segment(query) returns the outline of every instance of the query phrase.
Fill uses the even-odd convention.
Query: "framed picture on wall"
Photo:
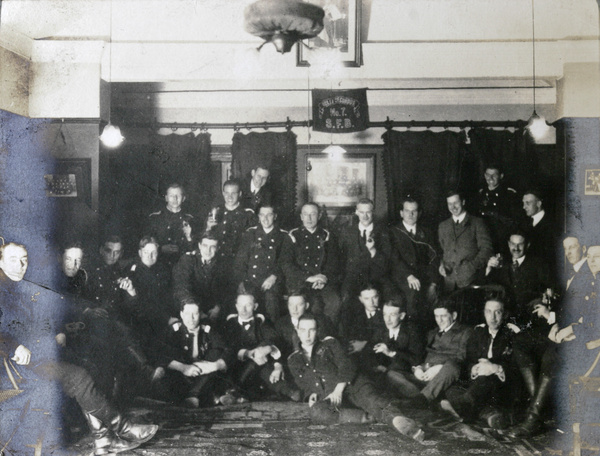
[[[325,154],[312,154],[307,159],[310,164],[310,169],[307,173],[307,183],[309,200],[332,209],[353,208],[361,198],[368,198],[374,200],[375,194],[375,154],[349,154],[339,159],[334,159]]]
[[[361,38],[360,34],[361,16],[361,0],[306,0],[309,2],[320,6],[325,10],[324,27],[320,34],[309,40],[297,43],[297,66],[309,66],[319,59],[318,54],[324,51],[336,51],[340,53],[342,65],[349,67],[361,67]]]
[[[81,159],[57,159],[54,171],[53,173],[44,175],[46,194],[47,197],[60,198],[64,198],[65,200],[80,201],[91,207],[91,158],[85,158]]]
[[[584,190],[584,194],[587,195],[600,196],[600,168],[596,169],[585,169],[585,176],[584,183],[585,187]]]

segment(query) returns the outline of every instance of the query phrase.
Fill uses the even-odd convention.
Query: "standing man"
[[[192,242],[191,233],[192,229],[190,225],[193,221],[193,216],[182,211],[182,205],[186,198],[185,190],[179,183],[173,183],[167,189],[165,194],[166,208],[149,215],[147,233],[155,238],[160,246],[161,257],[161,261],[165,262],[170,268],[176,263],[180,255],[187,251],[192,250]]]
[[[284,246],[291,242],[288,233],[275,226],[277,215],[273,206],[265,203],[258,210],[259,225],[248,229],[242,236],[241,245],[236,257],[233,273],[236,277],[235,284],[247,281],[252,284],[258,294],[259,310],[266,313],[268,318],[274,323],[281,315],[281,301],[284,290],[284,278],[279,263]],[[261,304],[265,309],[259,308]]]
[[[228,180],[223,185],[223,194],[224,204],[212,209],[207,220],[206,227],[206,231],[211,231],[219,242],[219,249],[218,254],[223,266],[227,270],[232,270],[237,252],[240,246],[242,236],[246,229],[255,225],[255,214],[253,210],[242,206],[240,200],[243,194],[239,182],[232,180]],[[233,278],[228,285],[233,286]]]
[[[355,213],[358,218],[358,225],[353,224],[343,227],[340,234],[339,244],[341,257],[341,264],[344,269],[341,291],[342,301],[347,305],[348,300],[356,295],[361,290],[358,290],[359,284],[375,280],[379,280],[386,289],[392,287],[389,277],[390,268],[389,259],[390,246],[387,231],[384,226],[374,221],[373,216],[374,202],[366,198],[361,198],[357,204]]]
[[[498,164],[489,164],[486,168],[484,174],[486,185],[479,190],[476,209],[477,215],[482,217],[487,224],[491,235],[495,250],[504,249],[507,238],[509,233],[507,231],[513,229],[516,224],[516,218],[519,211],[519,204],[516,190],[505,185],[503,181],[504,177],[504,173]]]
[[[295,291],[304,287],[309,301],[316,313],[324,313],[336,325],[338,324],[341,305],[339,290],[340,272],[339,251],[336,243],[328,231],[318,226],[320,211],[317,204],[310,202],[302,205],[301,214],[302,226],[291,230],[289,234],[292,242],[283,252],[281,265],[286,279],[287,288],[289,292]]]
[[[458,289],[467,287],[484,276],[485,268],[488,260],[493,254],[492,242],[487,228],[482,219],[472,216],[465,211],[465,200],[459,191],[450,191],[446,198],[451,217],[441,223],[438,228],[438,239],[443,252],[442,263],[439,267],[439,273],[445,278],[445,292],[451,292]]]
[[[262,164],[258,164],[251,172],[251,180],[245,184],[242,193],[242,203],[244,207],[249,208],[256,212],[260,206],[273,204],[272,192],[268,183],[270,172],[266,165]]]
[[[527,221],[522,228],[528,235],[531,242],[530,249],[530,253],[543,259],[548,262],[553,274],[556,263],[556,239],[554,234],[555,228],[543,207],[543,198],[540,191],[532,189],[525,192],[523,199],[523,208],[527,217]]]
[[[391,261],[393,282],[402,292],[406,300],[407,317],[411,320],[423,322],[431,318],[433,304],[437,298],[437,284],[440,280],[438,271],[440,260],[436,250],[434,234],[427,228],[418,223],[421,213],[419,204],[413,197],[408,196],[403,199],[400,214],[402,222],[390,229],[390,235],[392,247]]]

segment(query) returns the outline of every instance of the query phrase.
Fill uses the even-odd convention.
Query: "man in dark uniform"
[[[363,198],[358,201],[355,213],[358,218],[358,224],[351,224],[342,228],[339,238],[339,244],[343,279],[341,289],[342,301],[346,308],[350,305],[349,301],[357,295],[360,284],[377,279],[386,290],[388,295],[393,287],[389,278],[390,268],[389,256],[390,250],[389,238],[385,226],[374,221],[373,216],[374,203],[371,199]]]
[[[405,417],[397,407],[393,405],[389,399],[378,392],[375,387],[366,377],[357,373],[356,368],[338,341],[330,337],[320,340],[317,337],[318,326],[315,317],[306,312],[299,320],[297,331],[301,347],[288,357],[288,365],[295,381],[308,399],[310,407],[322,407],[323,402],[328,401],[336,408],[342,405],[346,400],[371,415],[371,419],[388,424],[397,431],[406,436],[420,442],[424,440],[424,433],[414,420]]]
[[[506,325],[504,301],[494,298],[487,300],[484,307],[484,314],[486,323],[476,326],[467,343],[466,362],[469,379],[466,391],[452,395],[453,389],[447,392],[448,399],[440,402],[441,407],[462,421],[471,422],[477,418],[485,406],[499,406],[506,405],[513,394],[517,375],[512,356],[512,345],[514,333],[510,327]],[[499,412],[485,414],[488,425],[493,428],[502,429],[506,427],[507,421],[505,415]]]
[[[504,175],[501,168],[498,164],[491,164],[486,167],[484,175],[486,186],[479,189],[475,212],[479,216],[483,218],[489,229],[495,251],[502,251],[504,254],[505,244],[509,234],[507,231],[513,229],[516,225],[519,212],[519,204],[517,192],[503,183]]]
[[[566,236],[563,241],[563,247],[567,263],[566,280],[565,291],[568,291],[571,284],[578,273],[585,274],[589,272],[589,267],[587,263],[587,258],[586,254],[587,250],[587,246],[582,244],[578,238],[573,236]]]
[[[407,317],[418,322],[427,322],[431,320],[433,313],[432,305],[437,298],[437,286],[441,279],[438,270],[440,259],[437,251],[435,238],[432,231],[418,223],[420,216],[420,210],[419,203],[410,196],[403,199],[400,214],[403,222],[391,228],[390,237],[392,248],[391,258],[393,283],[400,289],[406,300]]]
[[[217,255],[219,240],[211,232],[206,232],[198,236],[197,250],[184,254],[172,270],[174,302],[180,303],[184,300],[191,300],[199,303],[203,318],[209,318],[214,321],[221,315],[225,316],[222,308],[232,306],[227,299],[234,299],[233,293],[223,287],[224,270],[220,259]]]
[[[241,204],[240,199],[243,194],[239,182],[232,180],[228,180],[223,185],[223,194],[224,204],[212,209],[206,223],[206,231],[211,231],[219,242],[219,249],[217,253],[222,267],[227,271],[233,271],[235,258],[240,246],[243,233],[250,227],[256,225],[256,220],[254,211],[250,208],[246,208]],[[229,274],[223,278],[222,286],[229,293],[235,294],[237,286],[235,279],[234,274]],[[231,306],[229,310],[233,310]]]
[[[181,207],[186,198],[184,187],[177,183],[173,183],[167,189],[165,194],[166,208],[149,215],[148,222],[148,227],[145,234],[152,236],[158,241],[161,251],[161,261],[172,267],[177,261],[180,255],[188,251],[193,249],[192,236],[192,229],[191,225],[194,218],[191,214],[183,212]]]
[[[311,202],[303,205],[301,212],[302,227],[291,230],[289,234],[293,242],[283,251],[281,265],[285,276],[287,288],[289,292],[303,288],[307,290],[307,297],[313,306],[314,312],[323,313],[337,326],[341,307],[341,301],[339,293],[340,268],[338,247],[330,232],[318,226],[320,212],[317,204]]]
[[[270,187],[268,183],[270,172],[266,165],[258,164],[251,172],[251,179],[247,182],[244,183],[244,187],[242,190],[241,200],[244,207],[249,208],[256,212],[260,206],[274,204]]]
[[[274,224],[277,216],[273,206],[264,203],[258,210],[259,225],[248,229],[242,236],[241,245],[236,257],[233,273],[236,277],[235,282],[238,284],[245,281],[249,282],[258,292],[259,310],[264,311],[270,320],[274,322],[279,318],[280,314],[281,301],[284,290],[284,276],[279,264],[283,247],[291,242],[287,232],[280,229]]]

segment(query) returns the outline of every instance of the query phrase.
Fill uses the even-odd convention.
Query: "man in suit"
[[[470,379],[466,391],[454,395],[450,389],[447,394],[448,399],[442,400],[440,406],[461,421],[471,422],[479,416],[482,408],[488,405],[505,405],[514,391],[515,381],[515,370],[512,357],[512,346],[514,331],[505,324],[505,307],[503,301],[497,298],[487,299],[484,308],[485,323],[475,327],[467,343],[466,356],[467,371]],[[486,413],[487,423],[491,428],[502,429],[506,427],[507,421],[503,413]]]
[[[425,353],[425,339],[418,326],[406,318],[406,307],[403,300],[391,301],[384,302],[382,311],[385,324],[385,330],[378,328],[369,342],[368,347],[363,358],[365,362],[361,364],[361,371],[372,374],[379,372],[386,376],[386,383],[393,386],[395,377],[397,372],[407,374],[411,374],[411,367],[420,364],[423,360]]]
[[[541,258],[549,263],[553,275],[556,264],[556,229],[545,210],[543,206],[543,200],[542,193],[536,189],[530,189],[525,192],[523,198],[523,208],[527,217],[527,220],[522,229],[527,233],[530,240],[530,253]]]
[[[409,319],[421,322],[431,319],[432,311],[431,307],[437,298],[437,285],[440,280],[438,270],[440,261],[436,250],[434,234],[427,228],[418,223],[420,216],[419,202],[409,196],[404,198],[400,215],[402,219],[401,223],[391,228],[390,233],[392,247],[391,262],[393,283],[400,289],[406,300],[407,315]]]
[[[219,241],[213,234],[206,232],[198,236],[198,250],[184,254],[173,269],[173,291],[175,303],[180,303],[185,299],[192,300],[199,303],[203,318],[207,317],[214,321],[220,316],[223,307],[228,305],[227,299],[233,299],[233,295],[222,289],[222,278],[225,273],[220,260],[217,256]]]
[[[286,280],[286,285],[289,292],[304,288],[315,312],[325,314],[337,326],[341,307],[341,301],[339,292],[340,272],[339,252],[337,243],[329,231],[319,226],[320,210],[317,204],[310,202],[302,205],[301,214],[302,226],[294,229],[289,232],[292,243],[283,250],[281,264]]]
[[[589,270],[586,253],[587,249],[587,245],[581,245],[580,241],[577,237],[571,236],[566,236],[563,241],[563,247],[568,264],[567,267],[566,277],[567,279],[565,289],[567,292],[571,284],[578,273],[586,274]]]
[[[438,239],[443,252],[442,262],[439,267],[439,273],[444,277],[446,293],[458,289],[467,287],[479,279],[483,278],[487,261],[493,255],[492,242],[487,228],[482,220],[467,213],[465,209],[465,201],[460,192],[450,191],[446,198],[451,217],[439,224],[438,231]]]
[[[237,284],[246,281],[252,284],[258,294],[257,299],[260,303],[258,309],[265,313],[273,323],[279,318],[282,297],[284,290],[284,276],[279,264],[284,245],[291,243],[288,233],[274,225],[278,215],[272,205],[265,203],[258,208],[259,225],[249,228],[243,233],[240,248],[237,253],[234,268],[232,272],[236,277],[235,281]]]
[[[272,192],[268,183],[270,175],[270,172],[267,166],[263,164],[258,164],[251,172],[251,179],[247,182],[244,183],[244,187],[242,190],[242,196],[241,200],[244,207],[249,208],[256,212],[260,206],[273,204]]]
[[[466,344],[472,330],[456,321],[458,314],[453,304],[448,301],[440,301],[434,310],[434,315],[438,328],[432,330],[427,334],[426,353],[424,363],[411,367],[412,373],[397,372],[393,379],[395,387],[403,396],[413,399],[415,406],[425,406],[435,401],[453,384],[458,380],[466,358]]]
[[[350,299],[354,298],[359,291],[357,288],[363,283],[374,280],[379,280],[387,291],[392,287],[389,277],[390,267],[389,259],[390,247],[388,233],[384,226],[374,221],[373,214],[374,204],[372,200],[362,197],[357,204],[355,213],[358,218],[358,224],[351,224],[342,228],[339,239],[341,261],[340,263],[344,269],[343,274],[343,280],[341,288],[342,302],[347,306]]]

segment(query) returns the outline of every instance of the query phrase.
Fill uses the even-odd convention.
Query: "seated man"
[[[122,416],[98,390],[92,378],[84,368],[65,360],[64,348],[60,344],[62,338],[57,336],[55,330],[62,327],[61,296],[44,288],[23,280],[28,268],[28,253],[24,246],[16,243],[8,243],[0,246],[0,302],[2,306],[0,314],[0,356],[4,357],[5,363],[12,359],[19,366],[27,366],[19,375],[28,380],[22,394],[11,399],[11,407],[3,407],[0,435],[3,445],[20,454],[28,446],[34,447],[39,454],[51,453],[60,443],[60,437],[55,434],[60,425],[55,420],[59,413],[56,393],[48,380],[58,381],[67,395],[75,399],[86,417],[94,438],[95,454],[100,455],[123,452],[134,448],[151,439],[158,430],[157,425],[137,425]],[[9,423],[17,423],[12,435]]]
[[[169,386],[167,390],[172,393],[175,398],[184,398],[184,402],[187,407],[196,408],[200,406],[213,405],[220,402],[229,402],[230,397],[225,397],[225,392],[231,383],[223,374],[231,363],[229,350],[221,335],[210,326],[201,322],[199,305],[195,301],[187,300],[182,303],[180,309],[181,324],[177,324],[178,329],[170,333],[168,337],[168,343],[172,351],[166,364],[168,374],[166,380]]]
[[[390,379],[402,395],[413,399],[416,405],[427,405],[436,400],[453,384],[458,380],[466,357],[466,345],[471,333],[471,329],[464,326],[456,321],[457,313],[451,302],[445,301],[440,301],[434,310],[434,315],[438,328],[431,330],[427,335],[426,354],[424,363],[412,367],[413,374],[406,374],[399,372]]]
[[[358,407],[371,416],[364,415],[356,421],[366,421],[370,418],[388,424],[395,430],[408,437],[420,442],[424,440],[424,434],[415,421],[404,416],[398,408],[392,404],[390,400],[378,392],[373,384],[356,372],[356,368],[337,340],[328,336],[320,341],[317,336],[318,328],[316,319],[310,313],[306,313],[299,318],[297,331],[301,346],[288,359],[288,365],[294,380],[299,386],[315,412],[312,416],[317,416],[323,420],[336,422],[343,419],[343,413],[337,409],[345,402]],[[327,408],[326,400],[336,409]]]
[[[300,392],[283,378],[283,365],[278,361],[281,357],[281,352],[275,344],[277,339],[275,330],[270,322],[261,314],[254,313],[258,305],[251,291],[241,290],[236,299],[237,314],[232,314],[227,317],[224,333],[236,359],[231,367],[233,376],[243,393],[256,397],[260,395],[260,389],[265,388],[275,393],[286,396],[295,401],[300,400]]]
[[[470,422],[477,418],[483,407],[490,405],[506,405],[508,399],[514,396],[514,389],[517,376],[512,357],[512,345],[515,325],[507,325],[504,301],[496,298],[491,298],[486,301],[484,309],[484,315],[486,323],[476,326],[467,343],[467,372],[470,377],[466,391],[452,395],[452,389],[447,392],[448,399],[440,402],[441,407],[460,420]],[[506,428],[506,417],[502,412],[485,414],[488,426],[498,429]]]
[[[233,271],[236,283],[247,281],[255,288],[258,293],[257,299],[264,305],[264,310],[269,319],[274,322],[279,318],[282,297],[284,290],[284,278],[279,263],[283,247],[291,242],[287,233],[275,226],[277,215],[273,206],[264,203],[258,210],[259,225],[255,227],[250,227],[243,233],[240,248],[237,253]]]
[[[314,313],[325,313],[336,326],[339,322],[341,303],[339,291],[340,268],[338,246],[328,231],[318,226],[320,215],[320,210],[317,204],[310,202],[302,205],[301,214],[302,226],[289,232],[292,242],[282,253],[281,266],[285,276],[288,292],[306,287],[307,291],[307,297],[313,306]]]
[[[148,218],[148,225],[145,234],[155,238],[160,246],[161,260],[170,268],[174,265],[182,254],[193,249],[191,234],[192,229],[191,224],[194,218],[191,214],[182,211],[182,205],[186,199],[185,189],[179,183],[172,183],[167,189],[165,195],[166,207],[159,211],[150,214]]]
[[[368,343],[373,338],[375,333],[385,330],[385,323],[382,316],[380,305],[381,299],[378,285],[372,283],[368,283],[358,287],[361,289],[358,298],[360,305],[350,308],[345,314],[342,322],[341,333],[344,341],[348,343],[348,354],[357,356],[364,350]]]
[[[385,324],[385,330],[380,329],[376,330],[368,345],[368,349],[363,351],[366,356],[360,358],[365,361],[361,363],[363,372],[369,370],[373,372],[381,372],[385,374],[387,383],[393,386],[396,373],[411,374],[411,367],[420,364],[423,360],[425,353],[424,336],[417,325],[406,318],[406,308],[404,301],[400,300],[391,300],[384,303],[382,311]]]
[[[201,318],[209,318],[214,321],[218,318],[226,299],[229,299],[230,294],[222,288],[222,280],[225,274],[221,261],[217,255],[220,241],[213,235],[207,231],[197,236],[197,250],[183,255],[172,271],[174,301],[180,303],[184,300],[191,300],[201,304]]]
[[[298,348],[299,342],[296,331],[299,319],[309,308],[310,304],[306,299],[305,295],[300,292],[294,292],[288,296],[287,303],[289,314],[281,317],[275,322],[275,329],[277,333],[278,339],[277,345],[281,351],[283,360],[287,358],[290,354]],[[319,335],[322,339],[327,336],[335,336],[335,332],[331,323],[326,316],[315,314],[319,328]]]

